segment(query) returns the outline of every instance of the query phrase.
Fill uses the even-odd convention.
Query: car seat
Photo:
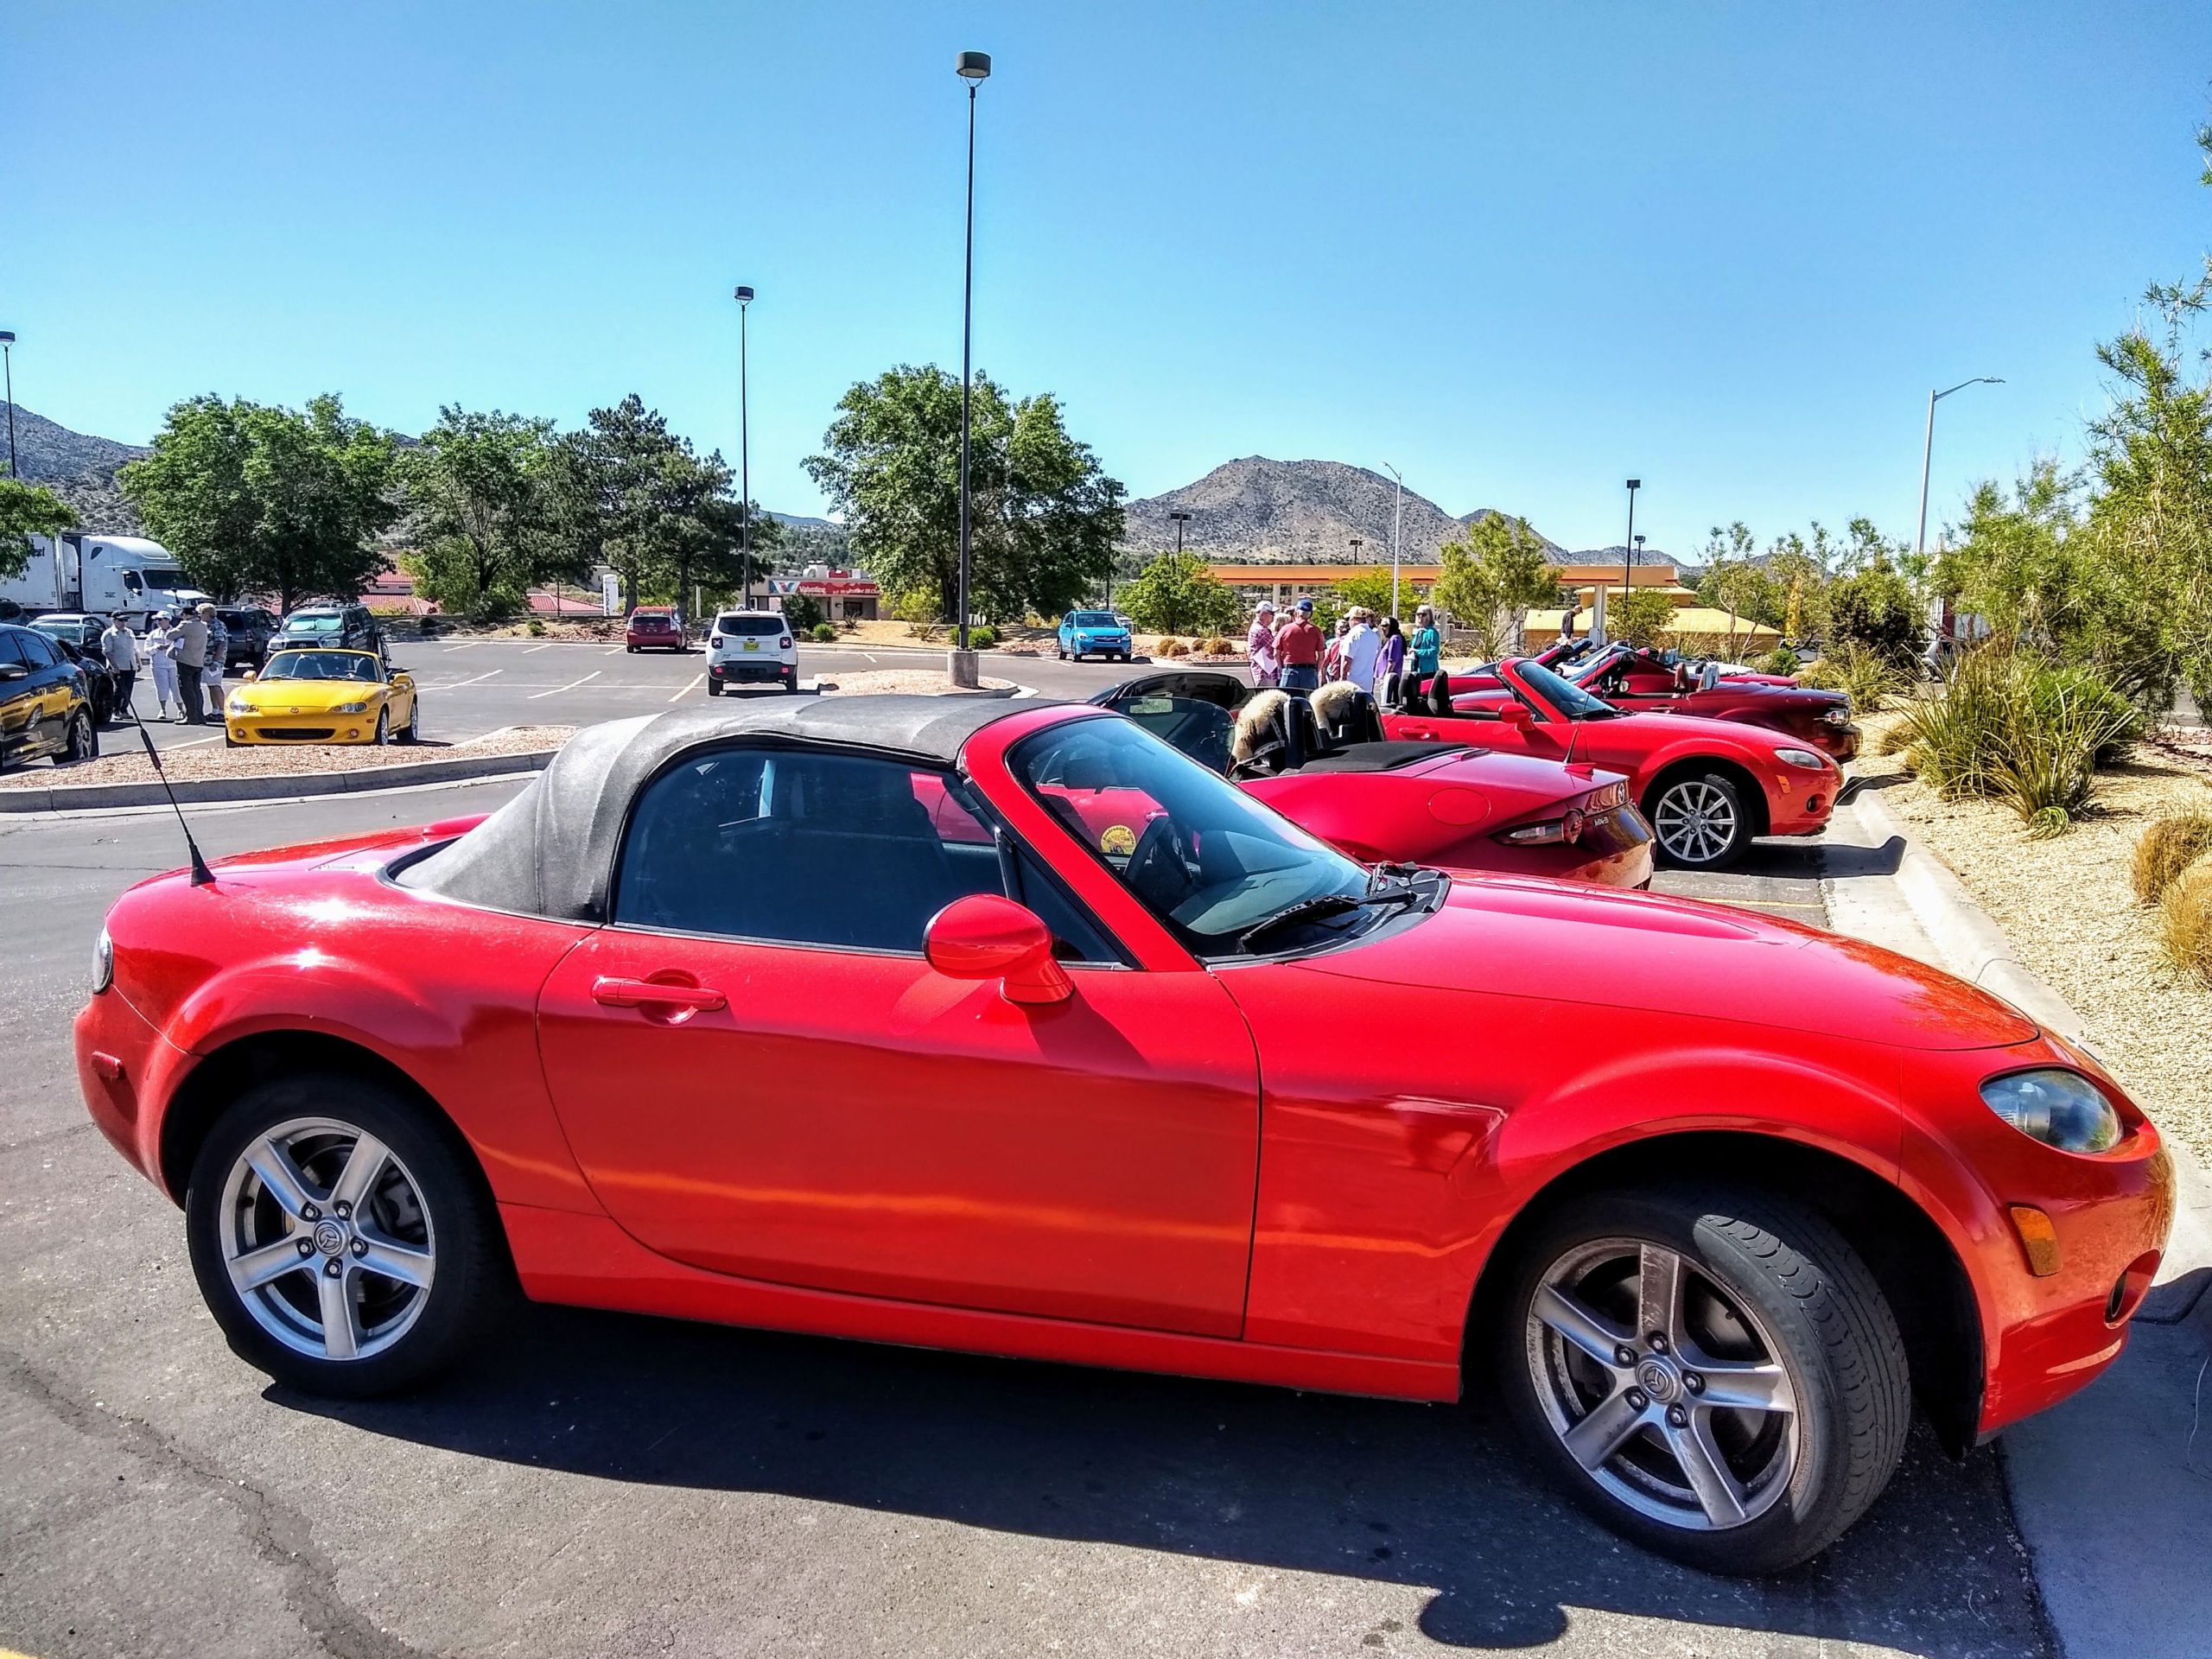
[[[1350,744],[1381,741],[1383,734],[1375,698],[1351,683],[1334,683],[1314,690],[1308,700],[1320,735],[1330,747],[1341,747]]]
[[[1452,690],[1449,675],[1440,668],[1431,678],[1427,691],[1427,712],[1439,716],[1452,716],[1457,712],[1452,701]]]

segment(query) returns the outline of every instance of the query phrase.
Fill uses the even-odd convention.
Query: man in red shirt
[[[1281,686],[1287,690],[1312,691],[1319,684],[1319,664],[1324,646],[1323,634],[1313,620],[1313,601],[1309,598],[1299,600],[1291,620],[1276,632],[1275,653],[1280,670]]]

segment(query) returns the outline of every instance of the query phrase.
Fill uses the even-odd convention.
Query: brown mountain
[[[1124,547],[1142,554],[1173,549],[1177,542],[1173,511],[1192,514],[1183,529],[1185,547],[1217,559],[1278,563],[1382,563],[1389,561],[1397,486],[1389,476],[1344,463],[1316,460],[1283,461],[1255,455],[1230,461],[1182,488],[1127,504]],[[1401,556],[1408,563],[1434,562],[1442,545],[1468,524],[1497,512],[1486,507],[1457,518],[1411,488],[1404,492]],[[1355,551],[1351,543],[1356,536],[1364,543]]]

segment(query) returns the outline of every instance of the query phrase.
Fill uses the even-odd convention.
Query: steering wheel
[[[1149,822],[1124,868],[1123,879],[1135,893],[1158,914],[1169,915],[1195,891],[1197,884],[1190,871],[1190,849],[1179,829],[1170,817],[1162,814]]]

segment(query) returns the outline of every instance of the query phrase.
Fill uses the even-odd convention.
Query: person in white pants
[[[166,721],[175,717],[171,709],[181,713],[181,700],[178,683],[171,613],[163,611],[152,618],[144,640],[159,707],[159,717]]]

